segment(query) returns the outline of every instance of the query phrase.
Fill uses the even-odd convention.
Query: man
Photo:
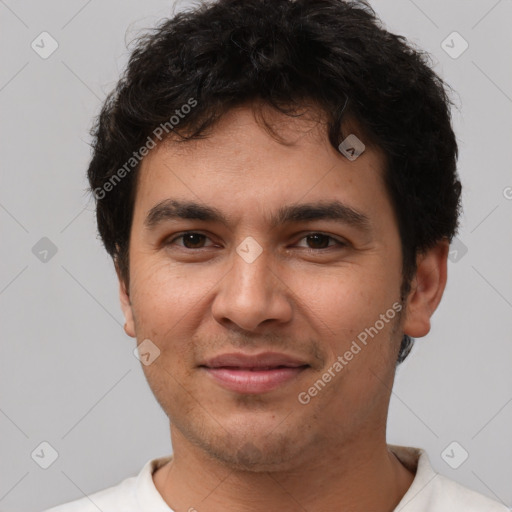
[[[177,15],[140,40],[123,77],[104,105],[94,133],[94,154],[87,174],[97,201],[98,229],[117,270],[126,333],[136,339],[147,381],[170,421],[173,456],[149,461],[139,475],[88,497],[53,509],[59,511],[268,511],[437,512],[506,511],[503,506],[434,473],[424,450],[386,445],[386,420],[396,366],[408,355],[415,337],[425,336],[446,285],[448,244],[456,232],[461,189],[456,173],[457,145],[450,121],[450,102],[441,79],[431,70],[424,55],[406,45],[405,40],[382,29],[368,4],[338,0],[220,0]]]

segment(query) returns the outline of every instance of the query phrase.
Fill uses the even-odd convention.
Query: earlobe
[[[134,338],[136,337],[134,325],[132,306],[130,298],[129,293],[124,280],[121,275],[119,271],[116,266],[116,272],[118,276],[119,284],[119,294],[121,306],[125,319],[124,329],[127,335]]]
[[[404,333],[412,337],[416,338],[424,336],[430,331],[430,319],[441,300],[447,281],[447,258],[449,250],[449,244],[448,240],[442,240],[432,248],[417,256],[417,269],[411,284],[411,289],[406,302],[407,305],[405,319],[403,326]]]

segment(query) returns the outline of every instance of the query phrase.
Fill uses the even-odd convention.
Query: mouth
[[[305,362],[284,354],[268,352],[256,355],[251,355],[236,353],[224,354],[211,359],[200,365],[215,382],[225,389],[243,394],[256,394],[268,392],[285,385],[297,377],[310,366]]]

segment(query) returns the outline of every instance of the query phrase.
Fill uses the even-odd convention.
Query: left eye
[[[324,249],[333,246],[328,244],[330,240],[336,243],[334,245],[342,246],[347,245],[342,242],[328,235],[321,233],[312,233],[303,237],[301,240],[307,240],[313,243],[314,247],[308,247],[311,249]]]
[[[342,247],[347,245],[345,243],[330,236],[322,233],[310,233],[299,240],[306,240],[306,243],[310,245],[312,243],[314,247],[305,247],[311,249],[325,249],[334,245],[337,245]],[[183,243],[179,246],[189,249],[199,249],[204,248],[204,242],[209,239],[206,235],[196,232],[186,232],[174,238],[165,244],[168,245],[173,245],[175,241],[182,239]],[[334,242],[334,244],[329,245],[330,242]]]

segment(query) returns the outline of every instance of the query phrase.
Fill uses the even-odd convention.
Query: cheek
[[[287,280],[293,283],[292,288],[297,298],[297,305],[304,304],[304,310],[312,319],[325,326],[332,335],[340,334],[344,331],[351,332],[372,325],[378,319],[380,314],[385,313],[399,297],[400,282],[398,272],[384,269],[376,261],[371,264],[346,266],[334,268],[327,272],[323,269],[299,273],[294,278],[290,273]]]
[[[139,314],[147,315],[155,320],[167,318],[169,322],[171,317],[178,316],[181,310],[190,309],[190,303],[197,299],[200,295],[197,272],[192,269],[174,266],[167,262],[147,258],[146,261],[140,261],[138,265],[134,262],[133,268],[132,285],[134,296],[134,304]]]
[[[394,367],[396,337],[393,333],[398,317],[400,283],[398,279],[399,273],[383,272],[379,265],[363,267],[353,267],[332,272],[329,276],[311,275],[302,279],[302,301],[312,305],[310,314],[311,322],[327,355],[326,364],[322,371],[327,371],[338,360],[338,367],[333,369],[336,376],[331,387],[330,398],[335,400],[336,396],[345,396],[346,406],[354,406],[385,390],[382,386],[382,382],[387,380],[387,369]]]
[[[173,265],[168,262],[156,261],[151,262],[148,257],[145,261],[134,262],[131,278],[132,307],[134,315],[137,336],[139,340],[149,338],[163,350],[171,348],[174,354],[184,355],[188,345],[178,340],[188,339],[208,312],[203,310],[207,291],[212,288],[219,279],[219,272],[209,268],[190,267]]]

